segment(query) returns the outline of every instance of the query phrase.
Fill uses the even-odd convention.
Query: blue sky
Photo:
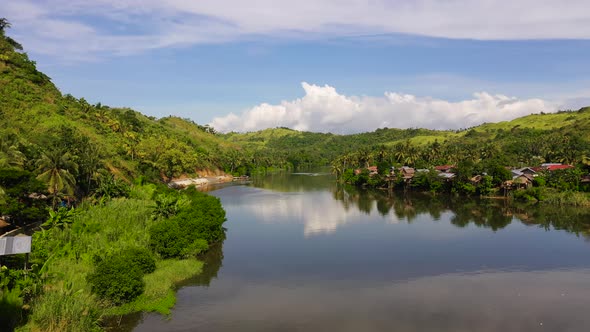
[[[53,0],[49,1],[9,1],[4,14],[13,26],[9,34],[19,40],[42,71],[48,74],[63,92],[113,106],[128,106],[147,114],[157,116],[177,115],[213,125],[223,131],[244,131],[276,126],[286,126],[303,130],[342,132],[358,132],[384,127],[464,128],[484,122],[505,120],[532,113],[590,105],[590,4],[586,1],[570,1],[567,6],[555,8],[551,1],[522,0],[510,5],[502,1],[371,1],[351,0],[299,1],[253,1],[99,0],[95,1]]]

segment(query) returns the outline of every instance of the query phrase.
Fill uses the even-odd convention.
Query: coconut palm
[[[4,204],[6,200],[5,201],[6,195],[4,190],[1,186],[0,188],[0,204]]]
[[[37,178],[47,184],[49,193],[52,197],[52,205],[55,210],[60,195],[66,195],[70,196],[74,194],[76,182],[74,175],[69,171],[77,172],[78,166],[72,159],[69,153],[62,150],[52,150],[44,153],[43,152],[41,157],[37,162],[37,166],[40,173]]]
[[[14,167],[19,168],[23,168],[26,161],[25,155],[20,151],[18,146],[21,145],[17,137],[13,134],[4,134],[0,139],[0,167],[6,168],[10,168]]]

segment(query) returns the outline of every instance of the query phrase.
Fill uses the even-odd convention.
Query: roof
[[[450,179],[455,177],[455,174],[453,173],[439,173],[438,175],[443,178]]]
[[[522,167],[524,168],[517,169],[515,170],[520,172],[523,173],[527,172],[532,173],[537,173],[537,172],[534,168],[530,167]]]
[[[402,168],[401,166],[401,171],[405,173],[415,173],[415,169],[407,166],[403,166]]]
[[[536,175],[537,171],[536,172],[533,168],[527,167],[523,167],[525,168],[513,169],[512,168],[511,172],[514,178],[515,177],[520,176],[524,174]]]
[[[550,165],[545,168],[549,171],[552,171],[566,169],[570,169],[575,167],[571,165]]]
[[[448,171],[448,170],[453,168],[456,166],[452,165],[441,165],[439,166],[434,166],[435,170],[440,171]]]
[[[531,182],[532,180],[530,177],[525,174],[519,176],[514,178],[513,181],[515,183],[524,183]]]

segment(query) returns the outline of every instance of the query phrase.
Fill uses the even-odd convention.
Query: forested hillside
[[[334,164],[335,159],[347,159],[349,165],[359,167],[384,161],[393,164],[402,164],[419,167],[426,167],[437,164],[453,164],[463,160],[481,161],[493,159],[506,166],[536,165],[546,162],[577,163],[586,162],[586,156],[590,156],[590,108],[586,107],[576,111],[563,111],[551,114],[535,114],[505,122],[484,124],[473,128],[455,131],[442,131],[422,129],[403,129],[381,128],[372,132],[350,135],[342,135],[294,131],[287,128],[278,128],[249,133],[230,133],[223,136],[228,141],[242,146],[247,150],[264,151],[265,155],[281,156],[294,166]]]
[[[50,195],[83,196],[95,191],[103,180],[116,179],[129,181],[140,176],[153,181],[164,181],[183,175],[194,176],[198,170],[220,170],[236,175],[251,174],[271,168],[301,168],[309,166],[325,166],[345,160],[351,165],[362,166],[368,163],[385,162],[421,167],[436,164],[455,163],[460,160],[474,160],[493,159],[504,165],[518,166],[549,162],[584,163],[589,153],[590,131],[590,109],[554,114],[532,115],[508,122],[484,125],[460,131],[439,131],[423,129],[401,129],[381,128],[372,132],[350,135],[301,132],[285,128],[276,128],[250,133],[216,133],[214,128],[174,116],[158,119],[146,116],[129,108],[116,108],[99,104],[91,105],[85,99],[61,94],[48,77],[36,69],[35,65],[22,50],[22,46],[5,34],[9,24],[3,19],[0,43],[0,168],[25,171],[45,183]]]

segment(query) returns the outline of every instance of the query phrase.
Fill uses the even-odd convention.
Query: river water
[[[512,206],[502,200],[473,200],[361,191],[338,186],[330,174],[278,174],[258,179],[247,185],[226,186],[210,193],[220,198],[227,213],[227,239],[208,254],[205,272],[179,289],[177,303],[169,318],[147,313],[137,321],[133,331],[457,331],[585,331],[590,330],[590,231],[590,212],[586,210]]]

